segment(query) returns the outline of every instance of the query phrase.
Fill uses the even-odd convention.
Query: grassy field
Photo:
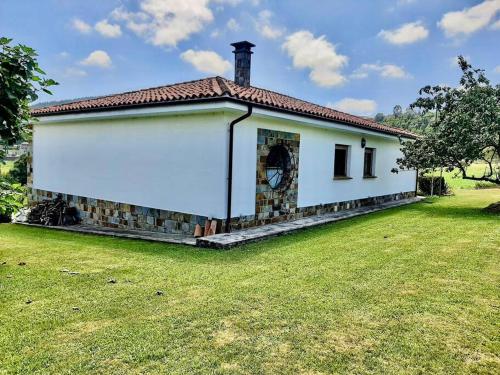
[[[479,184],[477,181],[460,179],[460,177],[456,177],[457,175],[457,170],[450,172],[443,172],[443,175],[447,183],[451,188],[454,191],[458,189],[473,189],[479,187],[483,188],[488,187],[494,187],[496,186],[492,183],[481,182]],[[468,174],[474,175],[478,177],[483,176],[484,172],[485,172],[486,164],[475,163],[468,167]],[[435,172],[435,176],[439,176],[439,171]]]
[[[4,224],[0,230],[0,373],[51,373],[66,374],[111,373],[213,373],[230,374],[295,373],[312,374],[335,373],[500,373],[500,221],[498,215],[482,213],[481,208],[500,199],[500,189],[460,190],[454,195],[373,214],[224,252],[177,246],[90,236]]]

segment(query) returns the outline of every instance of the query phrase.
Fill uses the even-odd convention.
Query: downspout
[[[232,189],[233,167],[233,160],[234,138],[234,128],[236,124],[251,116],[253,108],[252,104],[248,104],[248,108],[247,113],[237,118],[230,123],[229,130],[229,144],[228,167],[227,190],[227,211],[225,227],[225,232],[228,233],[230,232],[231,211],[232,205]]]

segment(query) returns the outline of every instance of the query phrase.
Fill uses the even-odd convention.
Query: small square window
[[[337,178],[348,177],[348,166],[349,150],[349,146],[343,145],[335,145],[334,166],[334,177]]]
[[[375,177],[374,169],[375,153],[375,149],[371,148],[365,148],[364,159],[364,163],[363,176],[366,177]]]

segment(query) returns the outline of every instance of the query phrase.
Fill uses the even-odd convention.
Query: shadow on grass
[[[148,256],[166,258],[180,262],[188,262],[201,264],[218,263],[238,263],[270,251],[278,251],[291,246],[301,246],[306,247],[311,240],[324,236],[331,236],[333,231],[339,231],[363,223],[369,223],[380,218],[395,215],[404,210],[408,210],[411,206],[390,208],[380,211],[321,225],[315,227],[300,229],[290,233],[235,247],[228,250],[207,249],[178,244],[159,243],[137,239],[129,239],[116,237],[100,236],[92,234],[69,232],[47,228],[48,229],[10,224],[0,224],[0,236],[2,227],[18,236],[22,236],[32,241],[51,241],[67,243],[67,247],[72,249],[90,247],[96,247],[111,251],[121,251]]]
[[[296,231],[287,235],[271,238],[261,241],[244,245],[223,251],[197,248],[185,245],[156,243],[147,241],[108,237],[68,232],[6,224],[0,225],[0,236],[2,227],[18,236],[22,236],[33,241],[47,240],[49,241],[66,242],[69,248],[83,248],[87,246],[98,247],[108,250],[129,252],[135,255],[142,255],[154,257],[166,258],[180,262],[187,262],[200,264],[207,263],[238,263],[270,251],[277,251],[290,246],[307,246],[308,241],[324,236],[330,236],[333,231],[339,231],[345,228],[385,218],[399,214],[403,211],[409,215],[416,214],[423,217],[470,218],[477,220],[487,220],[496,219],[498,215],[485,212],[482,208],[462,206],[443,206],[438,198],[433,198],[407,206],[391,208],[381,211],[315,227]]]

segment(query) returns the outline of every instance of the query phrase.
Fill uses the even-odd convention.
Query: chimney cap
[[[230,44],[235,48],[235,52],[237,50],[246,49],[250,50],[253,46],[254,47],[256,46],[252,43],[247,41],[239,41],[241,42],[237,42]]]

